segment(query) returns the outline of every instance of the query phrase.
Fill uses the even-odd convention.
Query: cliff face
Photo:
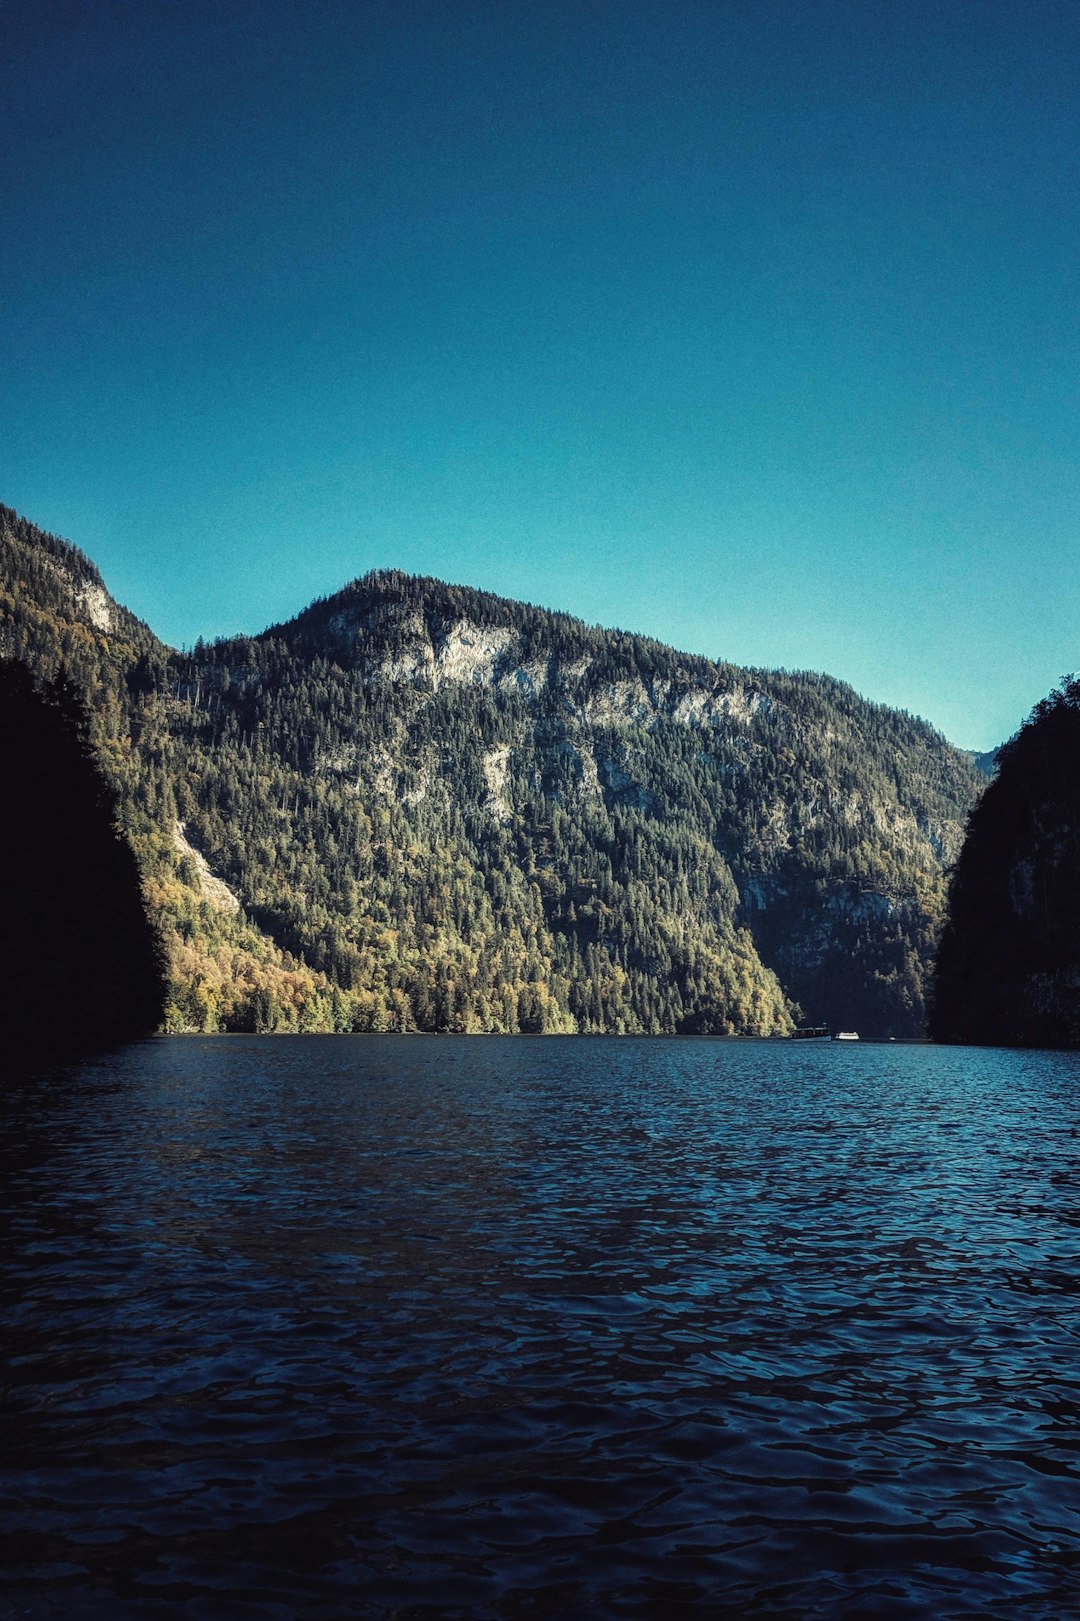
[[[922,1032],[925,980],[943,907],[944,875],[980,783],[968,759],[922,722],[867,702],[829,677],[736,669],[526,605],[393,572],[369,576],[267,633],[175,654],[107,598],[113,629],[96,624],[81,573],[60,588],[56,542],[25,525],[16,535],[11,516],[0,549],[9,585],[0,649],[32,655],[46,674],[61,655],[96,698],[99,749],[114,771],[172,947],[176,1025],[267,1027],[785,1031],[799,1002],[806,1017],[899,1036]],[[175,839],[179,819],[187,842],[240,903],[236,914],[211,906],[195,861]]]
[[[1080,1046],[1080,682],[1072,681],[1040,704],[1019,734],[999,752],[998,773],[972,815],[950,890],[949,920],[943,934],[935,972],[931,1035],[941,1041],[1030,1046]]]

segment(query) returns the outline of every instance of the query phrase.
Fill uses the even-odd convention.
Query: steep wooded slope
[[[1080,1045],[1080,681],[1072,680],[1039,704],[1023,729],[999,751],[998,773],[973,812],[951,885],[949,915],[937,961],[931,1031],[937,1040],[983,1044],[1074,1047]]]
[[[795,1001],[809,1017],[902,1036],[923,1029],[925,980],[941,915],[944,873],[979,785],[969,760],[921,721],[867,702],[829,677],[750,671],[682,655],[661,644],[462,588],[388,572],[370,576],[267,633],[174,653],[109,601],[92,565],[8,514],[0,525],[6,600],[0,647],[50,674],[61,657],[95,697],[102,756],[118,780],[146,874],[173,941],[173,1022],[208,1025],[783,1032]],[[243,907],[214,910],[197,863],[176,837],[175,822]]]
[[[0,926],[0,1025],[4,1033],[4,1060],[0,1074],[149,1034],[162,1019],[165,989],[161,948],[146,914],[132,851],[115,826],[113,797],[89,745],[84,709],[62,681],[37,691],[23,665],[0,662],[0,735],[6,779],[0,797],[0,845],[5,861],[3,920]]]

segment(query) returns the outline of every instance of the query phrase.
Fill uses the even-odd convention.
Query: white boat
[[[832,1040],[839,1041],[857,1041],[860,1039],[858,1033],[854,1031],[837,1031],[833,1036]]]

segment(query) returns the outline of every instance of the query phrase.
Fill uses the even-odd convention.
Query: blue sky
[[[116,594],[172,643],[263,627],[374,566],[397,566],[525,598],[743,664],[825,669],[875,698],[919,712],[970,748],[998,743],[1080,655],[1080,398],[1080,9],[1071,3],[609,0],[273,0],[9,2],[1,18],[0,499],[84,547]]]

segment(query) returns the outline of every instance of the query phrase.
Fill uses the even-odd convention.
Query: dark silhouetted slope
[[[0,1024],[6,1057],[20,1064],[118,1043],[154,1031],[161,1019],[166,995],[162,946],[145,913],[136,861],[114,823],[114,795],[94,763],[88,743],[83,711],[73,691],[61,682],[37,692],[23,666],[0,663],[0,744],[4,765],[4,785],[0,793],[0,843],[4,864],[4,912],[0,935]]]
[[[973,812],[950,888],[949,920],[942,936],[935,972],[931,1035],[941,1041],[1030,1046],[1080,1046],[1080,682],[1072,681],[1039,704],[1022,731],[999,751],[997,774]]]

